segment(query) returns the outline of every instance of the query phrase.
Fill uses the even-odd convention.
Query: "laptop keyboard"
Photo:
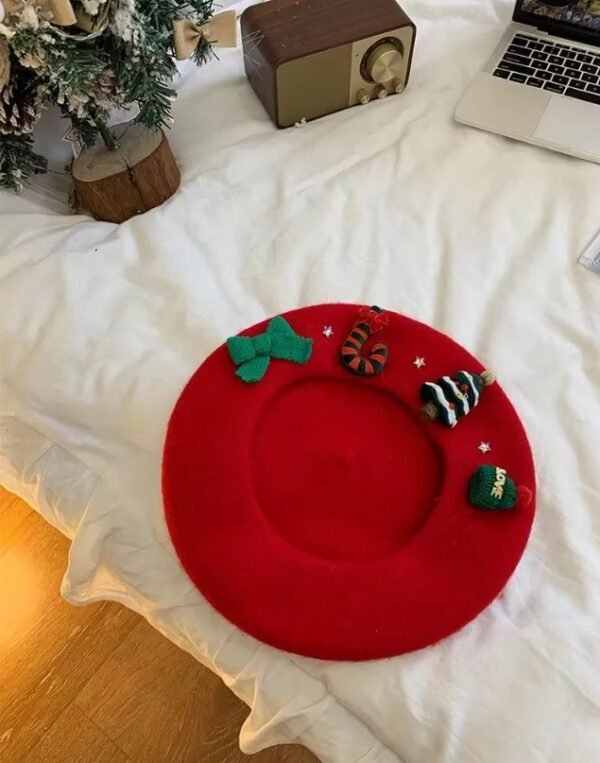
[[[600,54],[592,53],[588,50],[560,43],[549,42],[545,39],[516,33],[493,74],[498,77],[540,89],[544,89],[557,94],[561,94],[600,105]]]

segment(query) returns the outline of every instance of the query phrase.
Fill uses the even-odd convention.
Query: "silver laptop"
[[[513,20],[486,65],[473,82],[459,103],[454,116],[458,122],[600,163],[600,0],[517,0]]]

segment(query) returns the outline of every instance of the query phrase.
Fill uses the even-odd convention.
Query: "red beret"
[[[383,370],[371,377],[356,375],[340,361],[340,350],[360,311],[357,305],[327,304],[292,311],[283,316],[296,334],[313,342],[298,362],[273,357],[260,381],[246,384],[238,375],[227,345],[222,345],[199,367],[180,397],[169,424],[163,462],[163,489],[166,517],[173,544],[185,571],[209,602],[230,621],[266,644],[304,655],[323,659],[360,660],[386,657],[425,647],[453,633],[478,615],[503,589],[524,551],[533,521],[535,502],[535,472],[527,436],[508,398],[497,383],[483,391],[479,404],[452,429],[420,416],[422,383],[464,370],[479,375],[484,367],[450,338],[415,320],[387,311],[375,339],[388,347]],[[474,472],[485,463],[501,466],[533,499],[505,512],[483,512],[468,502],[469,481]],[[267,332],[268,321],[243,332],[248,337]],[[271,339],[257,343],[271,347]]]

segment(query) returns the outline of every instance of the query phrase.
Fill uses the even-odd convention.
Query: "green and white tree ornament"
[[[492,372],[486,371],[476,374],[465,371],[459,371],[453,376],[442,376],[434,382],[425,382],[421,388],[421,399],[424,404],[421,410],[424,416],[432,421],[438,421],[451,428],[455,427],[461,418],[469,414],[479,403],[484,388],[494,383],[495,377]]]

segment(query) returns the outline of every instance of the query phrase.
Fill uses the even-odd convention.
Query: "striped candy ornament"
[[[424,404],[421,410],[424,416],[432,421],[438,420],[445,425],[451,428],[455,427],[459,420],[468,414],[478,405],[483,388],[494,383],[495,377],[491,371],[485,371],[480,374],[475,374],[465,371],[458,371],[454,377],[446,376],[441,377],[435,382],[425,382],[421,388],[421,398]]]
[[[369,338],[388,324],[388,317],[382,309],[376,306],[361,308],[359,316],[342,346],[340,353],[342,363],[351,371],[358,375],[370,377],[381,374],[387,361],[388,355],[388,346],[382,342],[375,342],[370,350],[368,357],[362,357],[361,353]]]

